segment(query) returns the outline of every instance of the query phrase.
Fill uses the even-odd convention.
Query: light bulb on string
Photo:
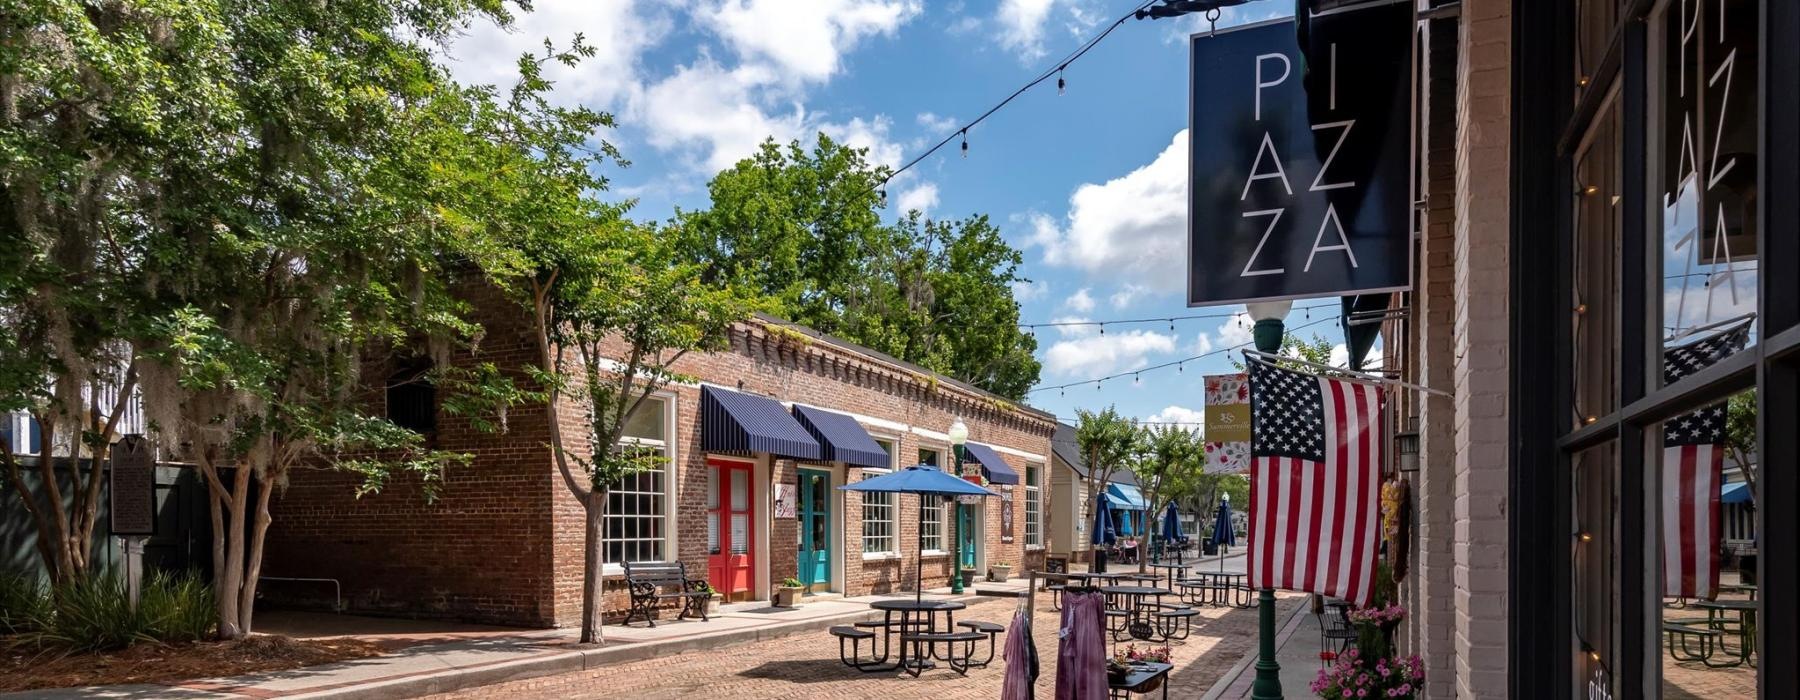
[[[1105,324],[1100,322],[1099,327],[1099,334],[1103,336],[1105,333]]]
[[[1057,84],[1059,96],[1066,94],[1066,82],[1063,76],[1066,65],[1065,65],[1058,68],[1058,79]]]
[[[959,131],[962,139],[961,144],[961,151],[963,158],[967,158],[969,150],[969,146],[967,140],[967,132],[966,127]]]
[[[1174,319],[1172,317],[1169,321],[1170,331],[1173,332],[1175,331]]]
[[[1098,392],[1101,388],[1103,380],[1096,380],[1095,383],[1096,389]]]

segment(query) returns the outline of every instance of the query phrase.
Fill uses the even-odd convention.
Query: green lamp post
[[[957,595],[964,593],[964,586],[962,570],[962,544],[961,521],[962,503],[954,500],[952,529],[953,541],[951,576],[951,593]],[[963,475],[963,468],[965,445],[968,435],[968,428],[958,417],[946,433],[953,449],[954,473],[960,479]]]
[[[1279,675],[1280,666],[1276,658],[1275,637],[1275,601],[1272,588],[1265,587],[1260,590],[1258,598],[1259,622],[1259,652],[1251,694],[1252,700],[1279,700],[1284,697]],[[1279,353],[1284,334],[1284,320],[1292,308],[1293,301],[1247,303],[1247,313],[1254,319],[1253,338],[1257,350],[1267,353]]]

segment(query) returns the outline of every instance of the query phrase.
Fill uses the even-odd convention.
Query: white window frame
[[[930,520],[935,531],[928,535],[925,526],[927,521],[922,517],[919,525],[921,529],[920,538],[922,545],[922,557],[948,556],[948,551],[944,549],[949,518],[954,517],[950,504],[936,505],[936,516]],[[917,452],[928,452],[936,454],[937,468],[947,473],[951,473],[944,463],[949,449],[921,445],[917,448]],[[934,508],[924,502],[930,497],[920,496],[920,508]]]
[[[862,520],[861,541],[863,549],[862,556],[863,560],[899,559],[898,545],[899,535],[897,498],[893,492],[881,493],[863,492],[862,496]],[[887,547],[875,549],[869,547],[870,536],[867,529],[872,519],[868,517],[870,507],[885,508],[887,517],[883,519],[873,519],[875,523],[885,521],[888,531],[886,535]],[[897,436],[871,435],[879,442],[886,443],[892,447],[888,451],[889,464],[887,469],[863,467],[864,479],[892,472],[898,457],[900,443]],[[870,498],[878,498],[886,503],[868,503]]]
[[[676,392],[664,390],[652,393],[649,399],[663,402],[665,409],[663,417],[663,440],[623,437],[618,441],[622,444],[656,447],[664,452],[662,487],[660,497],[662,506],[660,556],[658,561],[674,561],[678,559],[676,504],[676,488],[678,456],[676,447],[679,443],[677,431],[679,403]],[[608,556],[602,576],[623,576],[622,563]],[[614,513],[609,508],[606,518],[642,518]],[[603,547],[612,544],[613,540],[604,536],[609,529],[602,525]],[[639,541],[654,541],[655,538],[632,538]]]
[[[1041,498],[1044,473],[1044,464],[1028,463],[1024,480],[1025,508],[1024,528],[1025,534],[1025,545],[1028,550],[1043,549],[1042,528],[1042,518],[1043,510]],[[1032,482],[1035,474],[1037,483]]]

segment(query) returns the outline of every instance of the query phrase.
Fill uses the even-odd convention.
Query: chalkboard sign
[[[116,536],[149,536],[155,534],[156,521],[154,453],[150,442],[140,436],[132,435],[117,441],[111,449],[111,468],[109,474],[109,532]]]
[[[1068,559],[1065,557],[1047,557],[1045,564],[1045,573],[1056,574],[1066,574],[1068,571]]]

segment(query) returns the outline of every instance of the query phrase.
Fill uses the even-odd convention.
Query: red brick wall
[[[579,624],[584,542],[583,509],[564,486],[548,449],[549,431],[542,406],[511,410],[505,434],[477,433],[466,422],[440,413],[436,446],[471,453],[474,463],[448,474],[437,503],[425,504],[414,483],[396,482],[380,494],[355,500],[349,476],[314,469],[298,472],[275,504],[265,568],[267,575],[339,578],[351,610],[535,626],[566,626]],[[971,440],[1048,457],[1054,420],[822,341],[748,324],[735,333],[729,351],[685,357],[674,369],[712,384],[902,424],[901,430],[870,429],[896,441],[901,466],[911,464],[920,446],[951,453],[945,441],[912,433],[911,427],[942,433],[958,416],[969,426]],[[700,448],[698,385],[669,386],[675,398],[675,555],[699,576],[706,572],[706,455]],[[842,494],[842,590],[847,596],[913,588],[917,555],[917,496],[897,496],[896,531],[901,558],[864,562],[862,556],[860,495]],[[771,585],[796,574],[797,521],[768,519],[773,479],[794,484],[796,463],[763,457],[752,495],[760,503],[755,529],[766,531],[767,546],[756,551],[761,581]],[[492,291],[483,289],[469,294],[488,330],[477,357],[460,353],[453,362],[492,361],[505,368],[533,364],[537,356],[526,317]],[[1015,571],[1042,565],[1042,551],[1025,551],[1023,484],[1014,490],[1015,542],[1000,543],[1000,498],[988,499],[985,532],[986,563],[1013,565]],[[302,585],[271,584],[271,600],[321,602]],[[948,584],[948,556],[925,559],[925,586]],[[561,411],[564,435],[581,436],[584,413],[571,402]],[[609,590],[607,608],[614,618],[627,607],[623,590]],[[1023,479],[1026,458],[1001,453]],[[860,478],[859,469],[838,469],[840,477]],[[1047,487],[1042,513],[1051,512]]]

